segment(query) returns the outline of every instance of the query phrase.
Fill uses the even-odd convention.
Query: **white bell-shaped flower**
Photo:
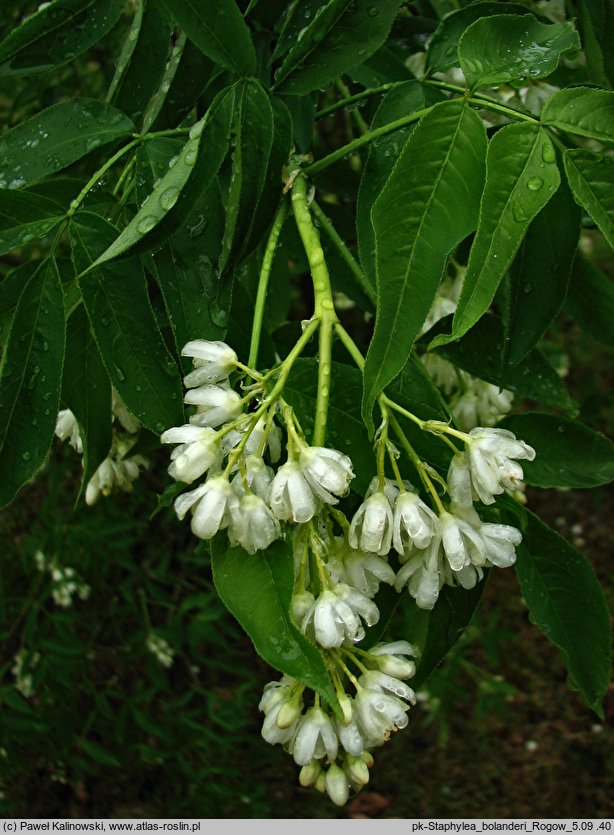
[[[391,546],[393,530],[393,512],[390,502],[383,492],[376,492],[369,496],[360,506],[353,517],[348,534],[348,540],[351,547],[357,549],[381,555],[388,554]]]
[[[232,520],[232,513],[239,501],[226,476],[220,475],[208,479],[203,486],[202,493],[194,509],[191,524],[191,528],[194,534],[200,538],[206,540],[212,538],[218,531],[228,527]]]
[[[366,740],[368,748],[381,745],[386,742],[391,732],[406,727],[408,722],[407,711],[410,707],[405,702],[395,696],[379,691],[361,688],[355,698],[355,711],[358,724]]]
[[[535,450],[523,441],[517,440],[514,434],[506,429],[478,427],[469,433],[466,443],[466,453],[470,464],[472,486],[480,500],[485,504],[491,504],[495,501],[494,496],[502,493],[506,490],[516,490],[523,477],[523,471],[516,459],[532,461],[535,457]]]
[[[516,557],[515,548],[522,542],[522,535],[520,531],[512,526],[503,524],[484,523],[479,527],[479,532],[485,547],[486,556],[489,562],[498,567],[508,567],[514,564]]]
[[[403,681],[380,670],[367,670],[361,676],[359,680],[361,687],[394,696],[412,704],[416,704],[416,697],[414,691]]]
[[[253,494],[245,494],[232,510],[232,523],[229,529],[229,537],[234,544],[238,544],[251,554],[258,550],[264,550],[270,546],[273,541],[280,537],[280,528],[279,523],[265,503],[263,499]]]
[[[470,564],[483,566],[485,558],[485,548],[483,540],[475,527],[459,517],[445,511],[440,514],[439,520],[441,530],[442,544],[444,553],[452,570],[458,571]]]
[[[294,678],[284,675],[281,679],[269,682],[264,686],[262,696],[257,709],[266,714],[272,709],[274,705],[281,701],[287,701],[291,699],[296,689],[297,682]]]
[[[228,386],[212,384],[189,390],[184,397],[184,403],[198,406],[198,412],[190,417],[190,423],[198,426],[209,427],[216,427],[234,420],[241,415],[243,407],[240,395]]]
[[[63,441],[68,440],[69,444],[79,453],[83,452],[82,442],[78,423],[74,414],[70,409],[63,409],[58,413],[55,430],[55,435]]]
[[[269,497],[269,503],[273,512],[278,519],[300,523],[304,523],[312,519],[319,507],[319,503],[299,464],[293,461],[288,461],[279,468],[272,482]]]
[[[413,548],[425,549],[438,531],[438,520],[436,515],[420,498],[415,492],[404,492],[398,496],[394,507],[393,530],[393,542],[395,550],[402,556]]]
[[[443,584],[441,565],[441,539],[438,534],[431,541],[425,550],[417,550],[412,553],[407,561],[398,572],[395,582],[395,588],[399,593],[406,584],[410,595],[416,600],[417,607],[431,611],[438,598],[439,592]]]
[[[217,432],[208,427],[204,428],[190,424],[179,427],[174,427],[165,431],[161,436],[161,443],[176,443],[180,444],[171,454],[172,461],[168,471],[175,480],[190,484],[210,469],[221,458],[220,442]]]
[[[238,497],[245,494],[245,484],[246,482],[250,492],[254,493],[267,502],[274,473],[272,469],[266,465],[262,457],[252,454],[244,458],[244,463],[245,473],[237,472],[231,482],[232,487]]]
[[[181,352],[183,356],[192,357],[195,369],[186,376],[184,383],[186,387],[202,386],[207,383],[214,383],[226,379],[232,371],[236,368],[237,358],[235,351],[226,344],[220,341],[194,340],[185,345]]]
[[[306,446],[301,450],[299,462],[305,476],[315,494],[323,501],[329,504],[336,504],[339,500],[334,496],[344,496],[349,489],[349,484],[354,475],[351,459],[339,451],[322,447],[312,447]]]
[[[328,565],[329,572],[335,582],[345,583],[355,588],[366,597],[373,598],[378,591],[381,583],[394,584],[395,573],[391,566],[383,558],[378,555],[350,548],[348,544],[344,543],[340,550],[335,554],[335,558]]]
[[[355,716],[354,705],[353,708],[353,715],[351,720],[347,725],[338,719],[336,720],[337,734],[344,750],[348,753],[355,756],[359,756],[366,750],[366,741]]]
[[[331,762],[335,761],[338,750],[338,740],[333,720],[320,708],[315,706],[306,711],[305,715],[300,719],[298,729],[292,747],[292,752],[295,762],[299,765],[305,766],[314,760],[326,758]]]

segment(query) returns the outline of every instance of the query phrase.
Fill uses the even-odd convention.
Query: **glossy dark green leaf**
[[[375,473],[375,459],[372,444],[369,440],[360,412],[360,402],[362,390],[362,381],[360,372],[350,366],[335,362],[332,364],[329,414],[327,424],[327,438],[326,445],[337,449],[352,458],[356,475],[350,486],[363,495]],[[284,397],[295,409],[301,420],[302,427],[309,439],[312,434],[318,388],[318,370],[317,361],[313,359],[301,359],[296,362],[284,391]]]
[[[252,210],[252,221],[248,236],[241,249],[241,258],[251,252],[261,241],[269,228],[281,199],[284,185],[284,169],[288,159],[292,141],[292,123],[290,114],[287,107],[279,97],[275,97],[270,100],[273,119],[273,137],[266,167],[262,189],[257,205]]]
[[[287,3],[281,21],[281,29],[273,51],[272,60],[275,61],[288,52],[304,34],[304,30],[310,25],[313,19],[327,4],[329,0],[302,0],[302,3]]]
[[[579,253],[574,262],[571,280],[564,308],[591,337],[604,345],[614,347],[614,329],[612,325],[614,321],[614,283],[603,273]]]
[[[0,187],[17,189],[64,168],[100,146],[129,135],[135,129],[132,121],[118,110],[103,102],[88,98],[78,97],[52,106],[5,133],[0,140]]]
[[[540,487],[590,488],[609,483],[614,477],[614,445],[609,439],[578,421],[558,416],[536,413],[521,413],[508,416],[498,425],[511,431],[534,448],[537,454],[533,461],[523,462],[524,480],[529,484]]]
[[[185,32],[191,41],[209,58],[225,67],[242,75],[248,75],[254,72],[256,65],[256,54],[250,33],[235,0],[162,0],[171,17]]]
[[[614,247],[614,158],[589,151],[579,150],[567,150],[564,154],[564,164],[569,183],[576,200],[588,213],[599,227],[610,246]]]
[[[223,602],[250,637],[257,651],[267,663],[282,672],[299,680],[317,692],[333,707],[338,706],[336,696],[321,654],[315,646],[307,640],[292,622],[288,614],[294,583],[294,559],[290,543],[275,542],[269,549],[250,555],[240,548],[231,548],[225,551],[213,552],[212,563],[215,586]]]
[[[3,474],[0,484],[0,508],[11,502],[17,492],[42,466],[52,441],[59,407],[65,344],[64,302],[61,281],[53,258],[40,262],[24,285],[17,304],[0,365],[0,469]]]
[[[458,50],[461,67],[471,89],[484,85],[492,85],[528,79],[534,80],[547,77],[556,69],[561,55],[580,49],[580,39],[571,22],[548,24],[541,23],[531,14],[521,16],[503,14],[495,16],[482,18],[470,25],[460,39]]]
[[[521,360],[539,341],[561,308],[566,296],[580,230],[580,211],[573,199],[566,182],[562,182],[555,194],[529,226],[525,237],[507,275],[505,315],[506,338],[505,347],[507,360],[513,364]]]
[[[375,237],[371,220],[371,211],[373,204],[383,187],[412,128],[410,126],[387,135],[371,143],[361,179],[356,210],[356,226],[361,264],[371,282],[375,287]],[[403,83],[389,91],[383,99],[373,119],[371,128],[375,129],[411,113],[420,111],[441,100],[445,97],[438,91],[414,80]]]
[[[379,86],[393,82],[400,82],[415,80],[415,76],[396,52],[384,45],[377,50],[374,54],[363,63],[353,69],[348,73],[353,80],[366,88]]]
[[[133,254],[143,251],[150,251],[160,246],[167,237],[174,232],[192,209],[197,195],[202,194],[214,179],[226,154],[230,131],[230,121],[234,96],[232,90],[223,92],[215,101],[202,119],[193,126],[180,154],[159,180],[134,217],[107,249],[98,258],[95,264],[101,264],[128,253]]]
[[[577,413],[577,405],[568,392],[562,379],[540,351],[536,347],[518,363],[514,365],[504,362],[503,355],[505,337],[501,319],[491,314],[487,314],[459,340],[436,348],[436,352],[471,374],[490,383],[512,391],[520,397],[532,399],[546,406],[551,406],[572,414]]]
[[[295,42],[275,75],[275,87],[285,94],[304,94],[325,86],[342,74],[362,63],[374,53],[385,41],[399,8],[398,0],[380,0],[376,3],[366,0],[330,0],[315,12],[312,18],[306,21]]]
[[[468,331],[488,309],[499,285],[510,265],[532,220],[546,205],[559,185],[560,176],[556,163],[556,155],[547,131],[534,124],[522,123],[507,126],[498,131],[489,143],[486,165],[486,183],[480,206],[480,214],[476,236],[472,245],[467,269],[453,322],[451,336],[439,336],[432,342],[433,346],[458,338]]]
[[[517,550],[516,572],[532,618],[543,632],[563,653],[572,685],[578,688],[587,703],[599,716],[603,716],[601,704],[610,684],[611,670],[611,630],[608,609],[601,587],[592,567],[585,557],[533,514],[528,513],[528,525],[523,534],[523,542]]]
[[[431,306],[441,279],[447,258],[456,245],[475,228],[483,183],[486,140],[483,124],[477,115],[460,100],[439,103],[422,119],[412,133],[373,208],[371,216],[375,235],[378,306],[374,335],[366,357],[363,415],[372,428],[371,413],[376,397],[403,367]]]
[[[112,441],[111,384],[90,329],[90,325],[84,306],[80,305],[71,315],[67,323],[66,357],[62,387],[62,403],[72,411],[78,421],[83,448],[83,474],[81,484],[82,492],[98,467],[109,453]]]
[[[187,42],[187,36],[181,31],[177,36],[160,77],[157,88],[148,103],[143,116],[142,123],[143,132],[149,132],[161,113],[170,90],[176,77]]]
[[[228,271],[235,265],[241,254],[254,226],[265,184],[270,155],[273,144],[273,111],[268,97],[259,83],[251,79],[242,83],[237,89],[233,128],[236,139],[233,150],[229,190],[226,205],[226,223],[219,265],[220,272]],[[270,212],[270,206],[265,209]]]
[[[502,10],[501,2],[482,2],[472,4],[446,15],[440,22],[436,30],[429,41],[426,56],[426,70],[428,74],[444,71],[458,64],[458,43],[465,30],[473,23],[481,18],[500,14]],[[526,14],[527,10],[525,6],[512,3],[505,3],[505,14]]]
[[[74,216],[70,231],[75,269],[82,274],[80,286],[93,333],[108,375],[127,407],[147,428],[158,434],[166,428],[183,423],[182,390],[179,371],[158,329],[148,296],[144,275],[138,259],[129,259],[88,270],[98,255],[116,236],[116,229],[101,217],[87,212],[81,212]]]
[[[160,251],[162,258],[154,257],[155,273],[160,287],[179,351],[187,341],[198,338],[224,339],[226,325],[226,311],[218,309],[219,278],[216,266],[220,253],[224,226],[224,209],[218,184],[216,181],[201,194],[181,227],[168,242],[168,249]],[[183,359],[184,369],[192,368],[188,359]]]
[[[0,254],[4,254],[24,245],[35,239],[45,235],[58,225],[64,216],[65,212],[59,204],[38,194],[25,191],[15,191],[3,189],[0,193]]]
[[[614,81],[614,55],[611,49],[611,44],[614,37],[614,7],[610,0],[579,0],[578,7],[578,22],[582,38],[583,48],[590,80],[598,85],[611,86]]]
[[[132,26],[124,42],[124,47],[119,59],[107,101],[129,116],[137,124],[142,123],[144,112],[150,99],[160,83],[165,67],[170,45],[170,28],[160,13],[155,1],[148,0],[138,6]]]
[[[591,138],[606,143],[614,143],[614,92],[583,87],[574,87],[556,92],[545,103],[540,119],[543,124],[550,125],[566,132]]]
[[[207,105],[211,102],[203,96],[215,77],[225,73],[224,69],[205,56],[205,55],[187,39],[180,53],[178,66],[174,69],[172,65],[177,55],[177,48],[181,46],[181,35],[173,48],[168,68],[169,74],[162,83],[171,81],[162,103],[162,107],[153,124],[156,130],[172,128],[179,124],[192,110],[196,99],[200,99]],[[148,110],[155,106],[153,100]]]
[[[181,138],[175,137],[157,137],[142,144],[136,151],[136,167],[135,190],[138,203],[142,205],[153,190],[155,182],[168,172],[171,160],[179,157],[184,144]]]
[[[416,673],[411,682],[412,687],[420,689],[445,658],[461,636],[468,625],[481,599],[486,583],[485,578],[472,589],[446,586],[442,588],[434,608],[430,611],[418,608],[412,599],[403,601],[401,605],[408,606],[409,611],[404,616],[404,622],[408,626],[407,635],[402,636],[419,647],[419,654]]]
[[[115,25],[125,5],[125,0],[53,0],[49,4],[42,4],[0,43],[0,75],[23,75],[42,72],[67,63],[96,43]]]
[[[32,259],[12,270],[0,283],[0,350],[6,344],[12,321],[20,296],[25,285],[31,277],[40,267],[40,261]]]

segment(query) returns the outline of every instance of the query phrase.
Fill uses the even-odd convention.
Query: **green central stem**
[[[332,346],[334,328],[338,321],[333,300],[329,274],[319,236],[309,209],[307,193],[307,180],[303,174],[299,174],[294,181],[292,189],[292,207],[297,226],[307,257],[312,277],[314,292],[314,317],[320,321],[319,344],[318,389],[313,437],[311,442],[315,446],[323,446],[325,439],[330,389]]]
[[[279,208],[275,216],[264,254],[259,278],[252,330],[249,357],[247,364],[252,370],[256,367],[263,322],[267,291],[274,257],[279,237],[286,215],[286,202],[284,201]]]

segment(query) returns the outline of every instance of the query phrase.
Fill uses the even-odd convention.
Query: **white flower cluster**
[[[207,540],[221,531],[251,554],[268,547],[288,528],[292,527],[295,577],[290,613],[299,630],[323,651],[343,712],[342,720],[321,704],[318,694],[306,709],[304,684],[287,677],[266,687],[260,706],[265,715],[262,733],[267,742],[283,744],[302,768],[300,782],[326,791],[335,803],[344,804],[350,791],[367,783],[372,749],[382,744],[393,731],[407,725],[407,710],[416,697],[403,680],[414,674],[413,649],[406,641],[380,645],[366,652],[358,646],[381,615],[374,598],[383,582],[401,592],[406,586],[420,608],[432,609],[444,584],[473,588],[487,567],[512,565],[522,535],[513,526],[481,520],[474,502],[492,506],[497,495],[517,489],[524,475],[518,460],[534,458],[534,450],[505,430],[479,427],[466,434],[444,424],[428,427],[438,435],[448,431],[462,439],[465,449],[454,456],[447,475],[445,503],[435,489],[425,464],[420,472],[433,498],[432,508],[401,475],[396,464],[397,452],[381,431],[378,437],[378,472],[350,520],[336,506],[347,493],[354,474],[351,458],[334,449],[307,444],[293,411],[277,391],[274,399],[265,388],[268,377],[241,366],[234,351],[226,343],[197,340],[187,344],[182,352],[193,359],[194,369],[185,378],[187,404],[197,407],[185,425],[168,429],[160,439],[174,445],[169,472],[176,480],[197,486],[175,499],[175,511],[181,520],[190,512],[194,534]],[[231,386],[229,376],[237,368],[254,378],[242,398]],[[386,478],[381,453],[389,452],[396,479]],[[287,458],[274,470],[281,456],[281,428],[285,427]],[[356,689],[352,698],[344,691],[351,685]]]
[[[452,416],[461,430],[468,431],[479,426],[493,426],[511,409],[514,396],[512,392],[498,387],[473,376],[434,352],[427,352],[422,355],[421,360],[432,379],[447,399]],[[421,330],[422,335],[442,318],[455,312],[467,269],[456,264],[454,277],[447,277],[442,281],[437,295]]]
[[[324,504],[334,504],[347,492],[353,473],[350,459],[337,450],[307,445],[293,425],[287,428],[293,436],[288,443],[288,460],[275,471],[263,460],[266,449],[273,465],[281,458],[280,431],[275,421],[276,404],[267,405],[264,389],[256,384],[244,399],[230,387],[228,376],[237,365],[236,353],[224,343],[196,339],[185,346],[181,354],[192,357],[195,368],[183,379],[188,391],[184,399],[186,403],[198,407],[187,424],[166,430],[161,437],[163,443],[177,444],[171,455],[170,475],[178,481],[191,484],[205,476],[207,480],[177,498],[174,509],[181,520],[191,511],[191,530],[202,539],[209,539],[222,530],[227,530],[231,543],[240,545],[249,553],[265,549],[281,536],[280,521],[304,523],[312,519]],[[251,412],[243,411],[247,402],[257,409]]]
[[[14,663],[11,671],[15,678],[15,688],[26,698],[30,697],[35,693],[33,675],[33,671],[40,660],[40,655],[38,652],[30,653],[26,648],[22,647],[16,654],[14,658]]]
[[[488,505],[493,504],[496,496],[506,491],[515,492],[524,476],[518,459],[534,460],[535,452],[528,444],[516,439],[513,433],[502,429],[478,427],[465,436],[465,450],[455,455],[449,467],[447,481],[451,504],[437,516],[416,497],[414,503],[421,511],[422,526],[414,525],[413,532],[409,532],[399,559],[404,563],[397,575],[394,586],[399,591],[406,585],[420,608],[432,609],[444,584],[473,588],[482,577],[484,567],[509,567],[515,562],[515,549],[522,539],[520,531],[510,525],[483,522],[474,508],[474,499]]]
[[[373,759],[370,751],[386,742],[392,732],[405,727],[408,722],[407,711],[416,701],[414,691],[403,681],[414,674],[415,666],[411,658],[416,650],[406,641],[379,644],[368,651],[362,651],[357,662],[363,673],[352,681],[356,692],[353,698],[344,693],[338,695],[342,716],[336,716],[316,695],[314,704],[306,708],[304,702],[305,686],[288,676],[266,685],[259,707],[265,715],[262,731],[263,739],[272,744],[281,744],[301,768],[299,780],[302,786],[310,786],[327,793],[333,802],[340,806],[347,801],[351,789],[358,790],[367,784]]]
[[[145,643],[147,649],[157,660],[162,666],[168,669],[174,664],[174,653],[171,647],[165,639],[153,632],[148,632]]]
[[[460,369],[444,358],[432,352],[427,352],[420,358],[435,383],[447,399],[452,416],[461,430],[468,431],[479,426],[493,426],[512,409],[514,397],[513,393],[479,379]]]
[[[101,495],[106,497],[118,489],[125,492],[131,492],[133,488],[132,482],[138,478],[140,470],[149,466],[149,461],[142,455],[129,455],[136,441],[135,437],[140,428],[140,423],[128,410],[118,394],[113,389],[112,413],[119,425],[118,429],[114,428],[111,448],[108,455],[93,474],[86,487],[85,500],[89,506],[97,502]],[[83,454],[83,446],[77,419],[71,410],[63,409],[58,414],[55,433],[58,438],[69,443],[78,453]]]
[[[67,608],[73,604],[73,596],[77,596],[82,600],[88,599],[91,591],[90,586],[83,582],[72,567],[65,567],[60,565],[55,558],[48,560],[40,549],[34,556],[35,563],[39,571],[49,573],[53,582],[52,596],[56,605]]]

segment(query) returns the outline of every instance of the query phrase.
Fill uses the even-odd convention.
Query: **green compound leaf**
[[[130,259],[89,270],[98,252],[116,237],[116,228],[100,217],[88,212],[81,212],[74,216],[70,231],[75,269],[83,274],[79,282],[92,330],[109,377],[129,410],[149,429],[157,434],[169,427],[183,423],[182,390],[179,371],[158,329],[150,303],[143,271],[138,260]]]
[[[523,413],[508,416],[500,422],[500,426],[511,431],[534,448],[537,454],[534,461],[523,462],[524,480],[529,484],[540,487],[590,488],[606,484],[614,479],[614,445],[609,439],[578,421],[558,416],[536,413]]]
[[[564,306],[566,311],[580,326],[588,334],[594,339],[604,345],[614,347],[614,329],[611,324],[614,320],[614,283],[602,272],[579,253],[575,258],[568,294]]]
[[[426,53],[426,70],[429,75],[435,72],[441,72],[458,65],[458,44],[461,37],[467,28],[476,21],[487,16],[498,15],[502,9],[501,2],[482,2],[470,5],[446,15],[440,22],[436,30],[430,39]],[[505,3],[505,14],[521,14],[526,15],[527,8],[518,4]]]
[[[61,221],[65,214],[65,210],[53,200],[44,197],[38,194],[25,191],[4,190],[0,190],[0,254],[4,254],[9,252],[47,234]]]
[[[10,330],[0,366],[0,469],[3,475],[0,481],[0,508],[10,503],[18,491],[42,466],[52,441],[59,407],[65,344],[64,302],[60,277],[54,259],[47,259],[40,263],[23,287],[14,313]]]
[[[484,85],[492,85],[528,79],[534,80],[546,77],[556,69],[560,56],[572,50],[580,50],[580,39],[571,22],[552,24],[542,24],[531,14],[521,16],[504,14],[480,19],[467,28],[460,40],[458,49],[461,67],[471,89]]]
[[[540,117],[542,124],[553,126],[566,132],[594,139],[604,143],[614,143],[614,92],[583,87],[575,87],[556,92],[545,104]]]
[[[226,155],[230,131],[230,120],[234,95],[233,90],[224,90],[214,101],[204,117],[191,128],[189,137],[181,152],[155,186],[134,217],[107,249],[100,255],[90,269],[123,255],[155,250],[178,228],[192,208],[197,195],[202,194],[214,179]]]
[[[338,709],[338,702],[321,654],[305,637],[290,620],[289,611],[294,582],[294,558],[290,541],[286,543],[277,541],[265,551],[258,551],[251,556],[241,548],[213,549],[212,560],[214,583],[221,599],[249,636],[256,650],[267,663],[282,672],[297,679],[316,691],[334,708]]]
[[[117,109],[103,102],[88,98],[78,97],[52,106],[5,133],[0,140],[0,188],[19,188],[58,171],[73,163],[100,146],[131,134],[135,130],[132,121]]]
[[[499,284],[506,273],[532,220],[551,198],[560,183],[555,151],[547,132],[536,125],[523,123],[507,126],[498,131],[490,142],[486,162],[486,183],[480,206],[480,218],[450,335],[437,337],[430,346],[434,347],[458,338],[468,331],[489,308]]]
[[[546,406],[550,406],[576,415],[579,407],[569,394],[560,376],[550,364],[537,347],[531,350],[521,361],[514,365],[504,361],[504,351],[505,337],[501,320],[493,314],[487,314],[459,340],[436,348],[435,352],[471,374],[492,384],[511,391],[521,397],[530,398]]]
[[[304,94],[326,86],[337,77],[361,64],[368,58],[384,43],[399,9],[399,0],[378,0],[377,4],[370,0],[329,0],[318,9],[310,20],[305,20],[304,28],[298,33],[297,39],[285,58],[282,65],[275,75],[275,88],[286,94]]]
[[[371,143],[361,179],[356,210],[356,224],[361,264],[372,285],[376,283],[375,250],[375,237],[371,219],[371,211],[373,204],[380,193],[393,168],[413,126],[408,126],[385,136]],[[403,83],[389,91],[383,99],[373,119],[371,128],[375,129],[412,113],[426,108],[442,100],[444,96],[439,91],[426,86],[414,79]]]
[[[378,306],[374,335],[366,357],[363,408],[363,415],[368,426],[373,428],[371,413],[376,397],[403,367],[435,297],[448,256],[457,244],[475,228],[483,183],[486,140],[483,124],[477,115],[460,100],[439,103],[421,120],[413,131],[372,210],[371,216],[375,235]]]
[[[589,706],[603,719],[601,704],[610,684],[611,664],[611,631],[609,614],[603,592],[592,567],[583,555],[531,513],[527,511],[528,523],[523,535],[523,542],[517,549],[516,572],[532,618],[546,636],[562,651],[570,677],[570,683],[579,690]]]
[[[67,323],[66,357],[62,389],[62,401],[74,414],[78,422],[83,446],[83,470],[80,495],[98,467],[106,457],[110,449],[112,440],[111,384],[90,329],[90,324],[84,307],[80,304],[71,315]]]
[[[47,4],[41,4],[36,12],[28,17],[0,43],[0,75],[28,75],[49,70],[67,63],[96,43],[114,26],[120,16],[127,0],[54,0]]]
[[[208,58],[240,75],[249,75],[256,70],[256,54],[249,30],[237,5],[233,0],[162,0],[173,20],[178,24],[188,37]]]
[[[507,275],[504,316],[506,332],[505,348],[507,360],[513,364],[520,361],[539,341],[561,308],[566,295],[579,236],[581,215],[566,182],[562,182],[558,190],[530,225]]]
[[[610,246],[614,247],[614,158],[584,150],[566,150],[564,156],[564,164],[569,184],[576,200],[588,213],[599,227]]]

